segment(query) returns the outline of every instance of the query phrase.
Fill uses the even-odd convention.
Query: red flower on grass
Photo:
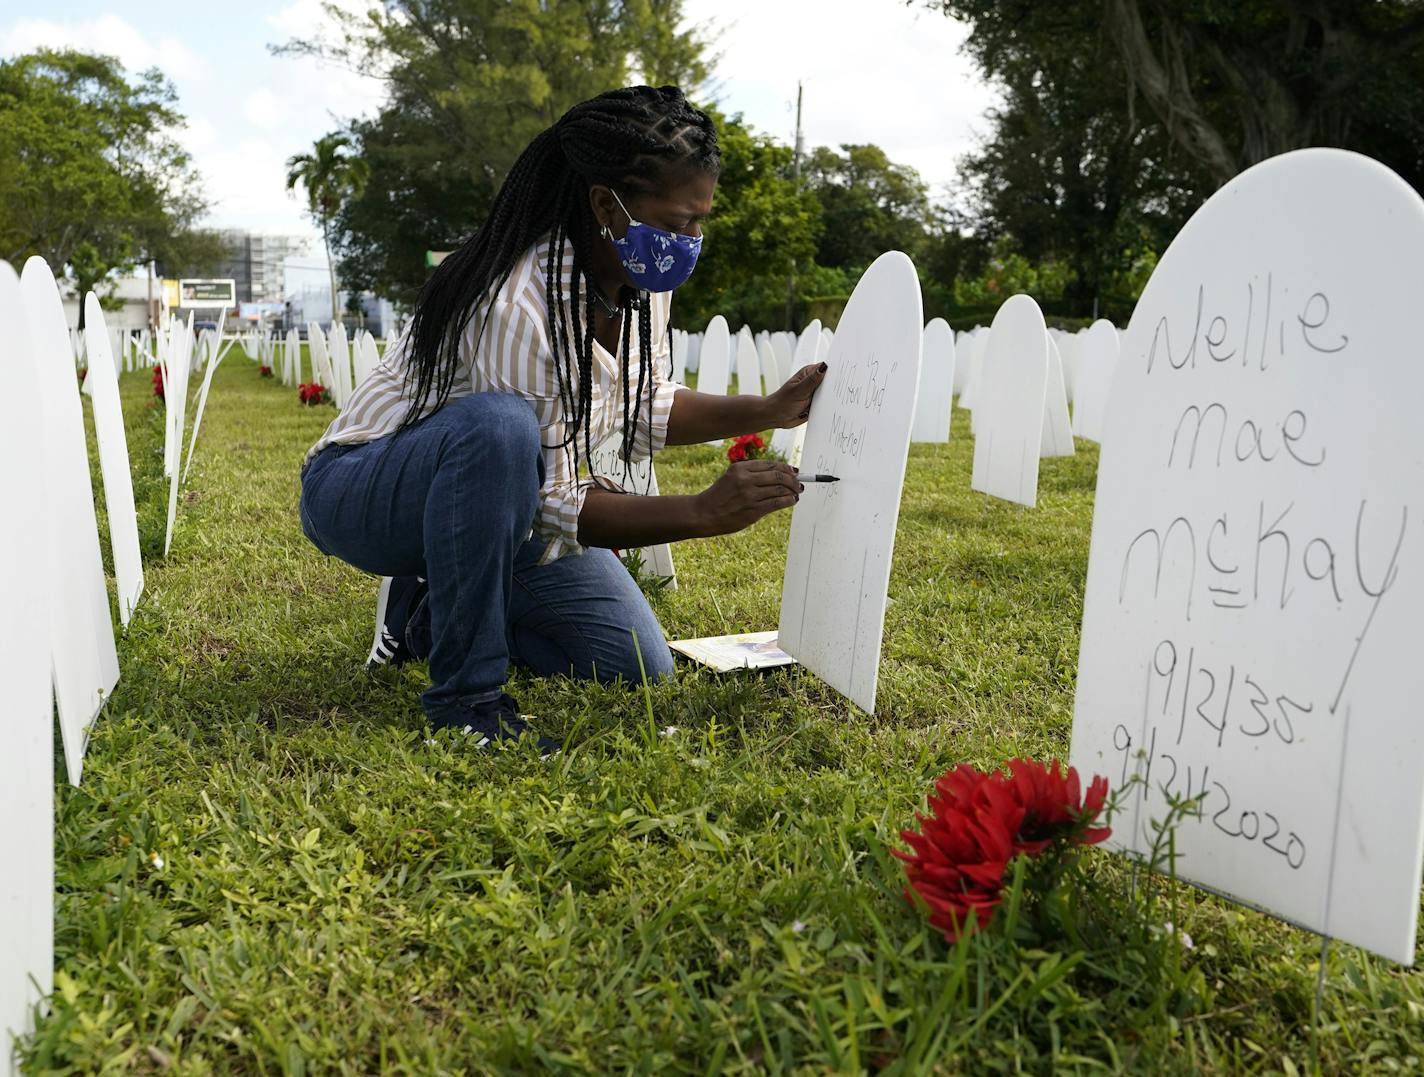
[[[1016,759],[1008,761],[1009,773],[981,771],[966,763],[942,774],[928,798],[929,816],[917,814],[921,832],[905,831],[900,835],[911,851],[892,850],[893,855],[905,862],[909,901],[913,890],[930,910],[930,922],[952,943],[962,934],[987,924],[1003,896],[1004,874],[1014,855],[1039,856],[1056,844],[1061,848],[1101,842],[1111,834],[1110,828],[1092,826],[1107,801],[1107,779],[1095,776],[1083,799],[1076,770],[1054,761],[1051,769],[1038,761]]]
[[[757,434],[750,434],[737,437],[727,451],[729,461],[736,462],[759,459],[764,456],[767,446],[763,439]]]
[[[299,399],[303,405],[312,406],[324,403],[329,398],[328,390],[318,382],[299,384]]]
[[[271,365],[261,365],[259,368],[259,376],[261,377],[268,378],[273,377],[273,371]]]
[[[160,365],[156,364],[152,366],[152,378],[153,392],[156,397],[161,400],[165,400],[164,380],[162,370]]]
[[[1107,778],[1100,776],[1093,777],[1085,798],[1081,792],[1079,778],[1075,768],[1070,767],[1064,772],[1059,761],[1054,759],[1051,769],[1038,761],[1017,758],[1007,761],[1011,777],[1004,782],[1007,790],[1023,810],[1015,845],[1015,851],[1037,856],[1058,839],[1069,839],[1074,844],[1095,845],[1111,835],[1111,827],[1086,827],[1098,817],[1106,803],[1108,788]]]

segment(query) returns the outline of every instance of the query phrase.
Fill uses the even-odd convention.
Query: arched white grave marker
[[[119,612],[122,624],[127,625],[143,589],[144,581],[130,464],[116,374],[110,352],[112,336],[106,332],[103,310],[96,295],[91,291],[85,298],[86,335],[91,359],[102,360],[97,366],[91,364],[88,381],[92,383],[93,416],[105,495],[104,499],[116,580]]]
[[[686,373],[698,373],[700,366],[700,354],[703,337],[702,333],[688,334],[687,346]]]
[[[232,346],[230,341],[225,349],[216,342],[220,341],[223,316],[220,314],[218,334],[214,337],[212,346],[215,350],[205,372],[200,388],[196,405],[194,422],[189,439],[187,456],[182,475],[182,480],[185,484],[192,465],[193,455],[213,378],[220,363]],[[261,348],[266,349],[265,338],[261,343]]]
[[[727,394],[730,371],[730,354],[731,343],[729,330],[725,318],[718,314],[712,318],[705,332],[700,350],[700,364],[697,388],[701,392],[722,395]]]
[[[761,371],[765,394],[772,394],[781,387],[787,375],[780,368],[776,353],[769,335],[764,335],[758,339],[757,343],[759,367]]]
[[[760,365],[754,338],[749,327],[743,326],[736,337],[736,365],[738,384],[738,394],[763,395]]]
[[[1209,199],[1172,243],[1142,294],[1125,335],[1103,434],[1074,717],[1072,760],[1082,773],[1105,773],[1117,789],[1139,775],[1113,828],[1116,847],[1143,856],[1168,797],[1205,797],[1175,835],[1176,875],[1310,928],[1409,964],[1414,956],[1424,832],[1424,733],[1417,696],[1420,640],[1424,640],[1424,464],[1418,434],[1424,367],[1419,360],[1417,307],[1424,290],[1424,201],[1384,165],[1344,151],[1315,149],[1286,154],[1246,170]]]
[[[956,397],[960,396],[965,390],[971,366],[970,355],[975,334],[971,331],[960,330],[955,335],[956,361],[954,383],[954,393]]]
[[[166,433],[169,454],[172,460],[169,476],[169,492],[164,549],[165,555],[170,551],[176,520],[183,437],[185,432],[187,391],[194,346],[192,327],[193,316],[190,310],[187,326],[175,321],[170,340],[166,367],[165,394],[168,422]]]
[[[295,386],[302,382],[302,369],[300,335],[296,328],[292,328],[287,331],[285,340],[284,357],[284,384]]]
[[[920,284],[912,261],[900,251],[881,255],[862,276],[846,306],[826,360],[830,368],[813,401],[802,458],[807,471],[839,475],[837,484],[808,484],[793,513],[780,615],[779,640],[782,649],[865,710],[874,711],[889,575],[920,370],[923,323]]]
[[[12,615],[0,618],[0,680],[5,701],[0,710],[0,862],[0,1014],[0,1072],[11,1074],[12,1037],[28,1035],[33,1030],[33,1007],[52,990],[54,881],[51,635],[36,629],[33,617]],[[6,583],[6,609],[40,614],[64,594],[57,578],[33,568],[51,564],[51,512],[46,495],[46,435],[41,408],[34,406],[41,392],[17,276],[8,263],[0,262],[0,324],[6,325],[9,347],[0,351],[7,392],[0,396],[0,457],[13,464],[0,472],[0,498],[7,507],[8,524],[0,527],[0,562],[12,568]]]
[[[1053,338],[1061,360],[1066,398],[1069,404],[1073,404],[1075,393],[1076,360],[1078,352],[1078,334],[1053,329],[1050,334]]]
[[[774,430],[769,448],[793,466],[799,468],[808,424],[803,424],[794,428]],[[806,366],[817,362],[817,352],[821,343],[820,323],[818,319],[812,321],[800,335],[791,365],[790,374],[794,375]]]
[[[314,381],[322,385],[336,397],[337,389],[335,384],[336,376],[328,354],[325,335],[316,322],[308,322],[308,345]]]
[[[1048,376],[1045,395],[1040,450],[1040,456],[1044,458],[1070,456],[1075,454],[1064,379],[1062,359],[1054,333],[1050,331],[1047,337],[1048,349]]]
[[[602,442],[594,447],[589,467],[593,475],[607,478],[620,486],[627,494],[637,496],[659,496],[659,490],[653,462],[650,458],[631,461],[626,465],[621,455],[622,443],[622,430],[618,429]],[[675,568],[669,544],[663,543],[640,550],[645,570],[655,576],[670,579],[669,590],[677,587]]]
[[[334,371],[334,399],[338,408],[344,408],[350,397],[353,387],[351,351],[343,321],[333,322],[327,338],[328,359]]]
[[[44,463],[48,510],[43,520],[30,520],[30,526],[48,526],[44,544],[48,559],[47,598],[38,608],[49,611],[50,644],[63,743],[70,781],[78,785],[88,729],[120,678],[98,535],[83,416],[63,308],[53,275],[42,258],[29,258],[20,279],[43,427]]]
[[[953,332],[943,318],[934,318],[926,325],[923,332],[923,354],[916,412],[912,433],[912,442],[944,443],[950,439],[950,417],[953,400],[953,386],[955,375],[955,353]]]
[[[1075,392],[1072,428],[1076,436],[1098,442],[1102,441],[1107,404],[1119,358],[1120,344],[1118,331],[1111,322],[1100,318],[1084,333],[1078,337],[1078,355],[1075,378]]]
[[[672,364],[671,379],[678,384],[684,383],[686,375],[689,344],[689,338],[687,332],[680,330],[674,330],[671,345],[671,352]]]
[[[797,340],[794,334],[786,333],[777,333],[772,336],[771,341],[779,379],[777,389],[798,369],[794,365],[794,357]]]
[[[959,406],[972,412],[976,405],[977,384],[982,373],[990,332],[989,328],[985,327],[975,331],[973,343],[967,355],[968,363],[968,370],[964,387],[959,398]]]
[[[977,429],[971,485],[972,489],[1033,508],[1035,504],[1048,370],[1048,341],[1043,316],[1036,302],[1027,295],[1014,295],[1001,305],[991,326],[987,351],[980,374],[974,417]]]
[[[380,352],[375,337],[369,331],[365,331],[361,340],[362,369],[358,383],[371,375],[379,367],[381,360]]]

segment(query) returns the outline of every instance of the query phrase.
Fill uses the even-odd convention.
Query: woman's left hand
[[[773,426],[780,428],[794,428],[806,422],[814,394],[823,382],[827,367],[825,363],[805,366],[784,383],[767,401]]]

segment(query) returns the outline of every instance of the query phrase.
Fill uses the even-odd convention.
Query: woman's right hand
[[[764,459],[732,463],[720,478],[697,497],[706,535],[728,534],[742,530],[771,512],[790,507],[796,503],[803,488],[797,477],[796,470],[784,462]]]

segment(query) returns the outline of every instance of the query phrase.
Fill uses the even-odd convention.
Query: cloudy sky
[[[350,117],[375,110],[383,95],[379,81],[302,58],[273,57],[267,46],[320,34],[326,22],[322,0],[250,0],[240,5],[147,0],[142,5],[108,0],[51,0],[36,14],[0,14],[0,57],[46,45],[64,45],[114,54],[133,71],[157,65],[173,82],[189,126],[183,136],[203,176],[217,226],[316,236],[297,199],[285,192],[283,162]],[[953,193],[957,158],[972,146],[994,97],[959,51],[964,29],[945,17],[896,0],[685,0],[690,19],[716,29],[721,57],[716,69],[719,104],[761,130],[791,140],[797,79],[805,84],[804,128],[809,145],[873,141],[894,159],[913,165],[941,193]],[[315,242],[310,261],[313,272],[322,264]]]

